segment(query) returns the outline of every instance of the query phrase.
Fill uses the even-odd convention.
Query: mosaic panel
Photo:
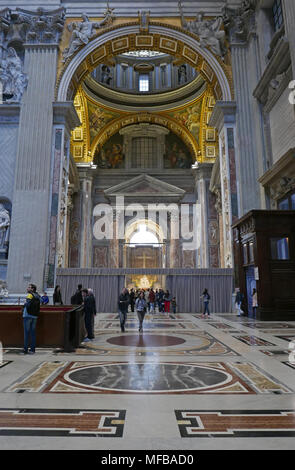
[[[266,410],[226,410],[222,411],[216,410],[201,411],[197,410],[175,410],[175,414],[181,437],[279,437],[295,437],[295,410],[280,411]]]
[[[44,362],[9,387],[4,391],[19,393],[30,392],[53,393],[87,393],[104,394],[108,393],[117,394],[125,393],[174,394],[201,394],[205,393],[223,394],[292,393],[289,389],[251,363],[238,363],[234,364],[221,362],[190,363],[172,362],[112,362],[108,363],[102,362],[68,362],[52,363]]]
[[[63,436],[70,437],[122,437],[125,421],[126,410],[75,410],[19,409],[2,409],[0,411],[0,436],[42,436],[59,437]]]
[[[272,351],[268,350],[261,350],[259,351],[266,355],[271,356],[280,356],[285,355],[290,353],[286,350],[274,350]]]
[[[275,344],[260,338],[251,335],[235,336],[234,334],[234,338],[235,338],[250,346],[275,346]]]

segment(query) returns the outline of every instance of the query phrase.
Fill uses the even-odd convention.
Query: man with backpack
[[[36,285],[30,283],[27,289],[27,294],[26,301],[23,307],[23,314],[24,336],[24,347],[23,354],[34,354],[36,345],[36,327],[37,321],[40,311],[40,297],[37,291]],[[30,345],[30,350],[28,349],[29,345],[29,339],[31,340]]]

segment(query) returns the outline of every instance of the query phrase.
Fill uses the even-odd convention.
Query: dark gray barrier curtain
[[[177,311],[183,313],[203,313],[204,304],[201,295],[206,287],[210,295],[209,309],[210,313],[222,313],[231,312],[232,306],[232,277],[223,275],[219,276],[205,275],[200,276],[178,275],[174,275],[166,277],[166,286],[172,296],[176,296]]]
[[[57,272],[56,284],[60,285],[64,304],[70,304],[70,300],[77,288],[78,284],[82,284],[83,288],[89,288],[93,289],[96,299],[97,307],[97,311],[104,313],[118,311],[118,296],[124,286],[125,280],[125,276],[129,274],[162,274],[166,275],[166,289],[168,289],[171,295],[176,297],[177,305],[177,311],[181,313],[198,313],[202,312],[203,306],[203,302],[200,297],[204,289],[207,288],[210,294],[210,312],[220,313],[231,312],[232,306],[233,273],[231,269],[201,269],[197,270],[179,269],[155,269],[151,270],[119,269],[99,269],[93,268],[81,269],[68,268],[70,269],[59,269]]]

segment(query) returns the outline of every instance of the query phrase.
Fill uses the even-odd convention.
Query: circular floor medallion
[[[161,363],[144,363],[122,364],[113,364],[97,365],[84,367],[66,374],[66,380],[72,383],[82,385],[94,389],[98,389],[118,391],[141,392],[163,392],[184,391],[206,389],[222,385],[231,381],[233,377],[227,372],[200,365]]]
[[[149,347],[163,347],[179,345],[185,343],[185,339],[179,337],[166,335],[158,335],[152,334],[144,335],[146,334],[130,335],[123,334],[120,336],[108,338],[107,342],[114,345],[121,346],[138,347],[142,348]]]

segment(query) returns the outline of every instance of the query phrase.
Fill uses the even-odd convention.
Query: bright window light
[[[131,236],[130,241],[130,245],[147,244],[154,245],[158,245],[159,241],[155,234],[150,231],[148,231],[146,225],[143,224],[139,226],[137,231]]]
[[[141,92],[145,92],[149,91],[149,76],[147,75],[140,75],[139,80],[139,91]]]

